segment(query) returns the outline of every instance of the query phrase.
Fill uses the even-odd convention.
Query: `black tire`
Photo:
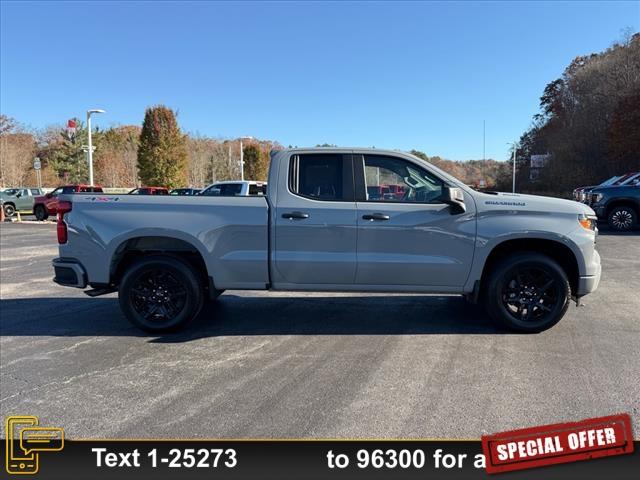
[[[630,206],[623,205],[613,208],[608,215],[608,223],[611,228],[618,231],[630,231],[637,223],[637,212]]]
[[[15,213],[16,210],[14,205],[9,203],[5,203],[3,206],[4,212],[6,217],[8,218],[12,217]]]
[[[567,275],[557,262],[545,255],[531,252],[523,252],[511,255],[499,261],[488,275],[483,294],[486,310],[493,319],[512,330],[529,333],[537,333],[550,328],[560,321],[568,309],[571,292]]]
[[[43,221],[47,219],[48,218],[48,214],[44,206],[42,205],[36,205],[34,209],[34,214],[37,220],[39,221]]]
[[[143,258],[132,265],[127,269],[119,286],[119,301],[122,311],[133,324],[148,332],[156,333],[174,331],[182,328],[198,314],[203,305],[204,295],[201,277],[193,266],[179,258],[165,255],[156,255]]]

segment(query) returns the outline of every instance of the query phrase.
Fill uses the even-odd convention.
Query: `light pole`
[[[241,180],[244,181],[244,170],[243,149],[243,145],[242,141],[243,139],[247,139],[251,140],[254,138],[250,136],[242,136],[244,137],[240,137],[240,166]]]
[[[99,109],[91,109],[87,111],[87,119],[88,141],[88,153],[89,175],[89,185],[93,186],[94,181],[93,176],[93,160],[92,156],[93,152],[92,140],[91,121],[91,115],[94,113],[105,113],[105,110]]]
[[[517,146],[518,146],[517,142],[513,142],[512,144],[507,144],[512,146],[513,152],[513,162],[512,183],[512,193],[515,193],[516,172],[516,164]]]

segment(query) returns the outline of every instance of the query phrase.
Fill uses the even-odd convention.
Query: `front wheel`
[[[155,333],[179,330],[198,314],[203,304],[204,294],[202,286],[201,277],[190,264],[175,257],[155,255],[140,260],[133,264],[126,272],[119,286],[119,301],[122,311],[133,324],[146,331]]]
[[[485,306],[489,314],[497,321],[511,329],[528,333],[540,332],[552,327],[565,315],[570,302],[570,285],[566,274],[557,262],[547,256],[535,253],[518,253],[507,257],[499,262],[489,274],[484,295]]]
[[[34,209],[34,214],[35,216],[38,221],[43,221],[47,219],[48,218],[48,214],[44,206],[42,205],[37,205]]]
[[[618,231],[630,231],[637,222],[637,215],[634,209],[628,206],[620,206],[613,209],[608,216],[608,224],[614,229]]]

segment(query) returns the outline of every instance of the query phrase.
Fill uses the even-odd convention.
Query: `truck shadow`
[[[120,311],[116,297],[86,298],[49,298],[7,299],[0,302],[1,317],[0,332],[1,336],[122,336],[149,337],[152,342],[186,342],[200,338],[253,335],[385,335],[462,334],[501,334],[510,332],[495,325],[479,306],[473,305],[458,297],[392,296],[349,296],[331,297],[323,296],[303,297],[293,294],[285,296],[240,296],[225,293],[217,302],[207,304],[198,317],[181,332],[159,336],[143,332],[131,325]]]

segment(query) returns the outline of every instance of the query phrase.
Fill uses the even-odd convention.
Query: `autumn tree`
[[[637,154],[638,120],[640,113],[640,34],[628,34],[624,39],[603,52],[576,57],[565,70],[562,77],[549,83],[540,98],[540,113],[534,116],[532,127],[521,136],[518,157],[519,173],[516,183],[540,191],[555,189],[568,191],[578,185],[593,184],[631,169],[640,169],[640,159]],[[528,161],[532,155],[551,153],[550,159],[534,183],[529,182]]]
[[[146,109],[144,120],[140,137],[137,157],[140,181],[146,185],[164,186],[173,188],[185,185],[187,180],[187,158],[186,139],[180,130],[176,120],[175,112],[163,105],[159,105]]]
[[[100,147],[96,151],[94,157],[95,176],[98,184],[111,187],[133,187],[138,185],[137,158],[138,143],[141,130],[138,126],[127,125],[111,128],[105,131],[100,143]]]
[[[244,173],[245,178],[252,180],[267,180],[269,161],[268,156],[256,143],[251,143],[243,147]]]
[[[17,187],[25,185],[31,168],[35,152],[35,141],[34,137],[31,133],[26,131],[13,119],[4,115],[0,115],[0,185]]]

